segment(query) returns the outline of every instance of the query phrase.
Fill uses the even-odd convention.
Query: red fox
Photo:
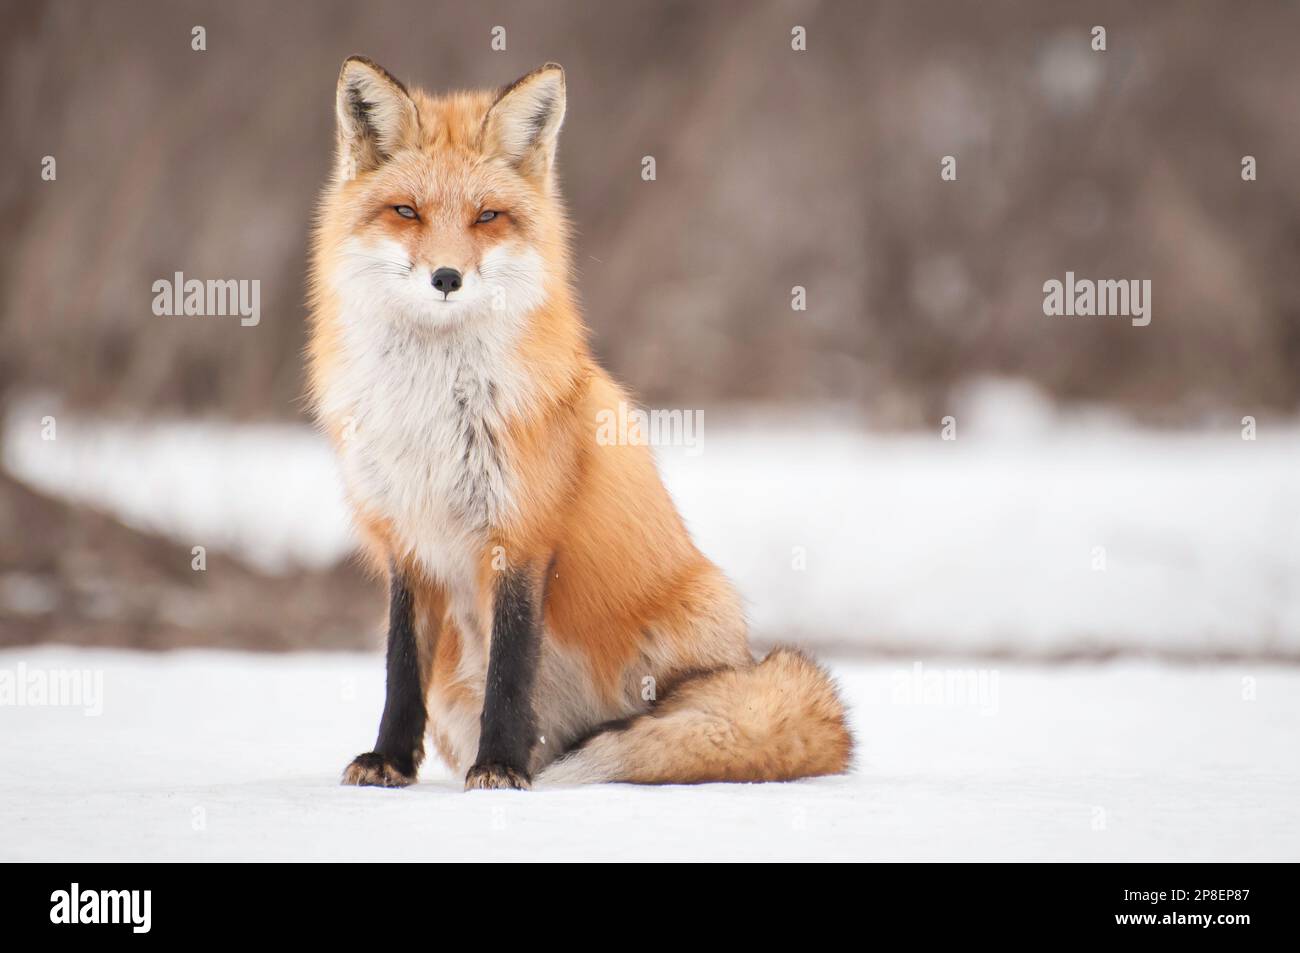
[[[311,403],[337,449],[351,507],[370,562],[390,583],[386,700],[374,751],[359,755],[344,771],[344,784],[403,786],[415,781],[428,733],[442,758],[473,789],[611,781],[642,783],[785,780],[846,772],[853,747],[841,701],[824,669],[799,652],[782,648],[755,662],[738,594],[722,573],[694,546],[644,443],[597,441],[597,418],[628,398],[591,355],[571,282],[569,231],[556,180],[556,145],[566,108],[565,72],[549,63],[499,90],[433,96],[408,88],[374,63],[356,56],[343,63],[336,94],[337,162],[320,204],[311,269],[309,370]]]

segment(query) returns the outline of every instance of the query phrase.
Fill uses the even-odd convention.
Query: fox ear
[[[564,118],[566,103],[564,70],[558,64],[548,63],[503,89],[486,116],[484,124],[484,151],[505,156],[526,175],[544,177],[552,167],[559,131]]]
[[[344,62],[339,77],[336,100],[336,112],[339,144],[338,171],[341,181],[347,181],[380,165],[402,146],[414,140],[418,122],[415,105],[403,85],[380,66],[364,58],[353,56]]]

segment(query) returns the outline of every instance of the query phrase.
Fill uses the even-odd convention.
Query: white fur
[[[617,781],[624,766],[619,743],[622,740],[616,732],[595,737],[580,749],[547,764],[535,776],[535,783],[539,786],[576,786]]]
[[[429,716],[430,728],[435,731],[448,747],[447,755],[448,767],[454,771],[463,774],[471,767],[477,755],[480,727],[480,717],[483,701],[483,683],[481,679],[476,683],[477,691],[467,699],[452,705],[450,697],[432,691],[426,701]]]
[[[514,359],[513,348],[526,314],[543,300],[542,267],[535,252],[499,248],[490,253],[449,302],[431,286],[427,266],[415,266],[395,242],[363,244],[354,239],[341,248],[333,288],[339,297],[343,327],[341,368],[330,380],[321,405],[325,417],[342,424],[341,465],[349,495],[368,513],[391,520],[404,555],[413,556],[431,576],[448,586],[452,612],[471,643],[486,642],[486,625],[475,603],[474,569],[493,528],[504,524],[514,512],[515,482],[501,443],[505,421],[529,401],[529,383]],[[485,652],[466,652],[467,664],[476,671]]]

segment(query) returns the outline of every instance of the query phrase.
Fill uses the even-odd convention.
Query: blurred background
[[[565,65],[570,93],[559,166],[574,224],[579,285],[596,353],[649,406],[703,413],[702,453],[659,448],[666,479],[702,545],[742,586],[759,643],[788,638],[851,652],[1083,657],[1124,653],[1300,659],[1300,236],[1299,9],[1287,4],[1068,3],[517,3],[165,2],[0,4],[4,118],[0,282],[0,645],[52,641],[141,647],[352,648],[377,645],[384,586],[358,572],[331,456],[303,416],[304,264],[315,198],[332,162],[334,80],[345,56],[362,53],[423,88],[498,86],[550,59]],[[1081,277],[1151,280],[1152,319],[1045,317],[1042,284],[1069,270]],[[262,320],[154,316],[152,283],[180,271],[188,277],[260,280]],[[940,179],[942,157],[956,158],[956,181]],[[1093,50],[1092,26],[1106,27],[1106,51]],[[791,309],[792,287],[806,288],[806,310]],[[1257,179],[1243,181],[1242,157],[1255,157]],[[206,30],[206,50],[191,49],[193,26]],[[794,27],[806,29],[806,50],[791,49]],[[643,156],[655,157],[656,179],[642,179]]]

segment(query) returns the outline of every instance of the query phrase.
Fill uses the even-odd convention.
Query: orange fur
[[[598,414],[628,400],[591,355],[570,282],[569,231],[556,185],[553,144],[523,145],[494,106],[508,95],[551,95],[557,81],[549,66],[501,92],[460,92],[438,97],[407,90],[372,64],[350,60],[341,78],[339,167],[322,200],[313,249],[309,365],[311,396],[323,426],[348,464],[348,493],[370,562],[379,572],[397,564],[414,588],[432,734],[441,757],[459,771],[468,768],[483,686],[494,591],[502,561],[537,578],[545,595],[542,694],[535,700],[542,732],[533,768],[542,769],[605,720],[640,715],[645,746],[627,755],[624,774],[601,765],[608,777],[647,781],[788,778],[846,770],[850,745],[838,700],[821,670],[797,656],[775,655],[754,666],[738,597],[725,577],[693,544],[645,445],[602,445],[597,439]],[[408,295],[405,274],[450,266],[469,276],[508,261],[507,276],[536,273],[537,296],[509,328],[508,343],[488,371],[487,399],[475,379],[465,386],[501,416],[469,445],[502,473],[471,471],[504,499],[457,568],[441,561],[440,543],[401,507],[423,505],[441,514],[439,499],[422,503],[420,473],[395,474],[379,453],[374,430],[387,422],[371,413],[357,437],[355,415],[371,389],[357,377],[357,322],[388,320],[385,314],[354,314],[374,296],[356,295],[347,282],[383,257],[399,295]],[[431,304],[404,333],[437,351],[447,340],[470,341],[496,317],[468,309],[445,322]],[[737,718],[747,724],[678,746],[668,729],[692,711],[707,711],[713,725]],[[378,377],[418,373],[424,357],[407,355],[391,366],[375,358]],[[343,83],[360,83],[374,102],[354,109]],[[727,752],[725,740],[781,746],[780,750]],[[645,695],[650,685],[684,684],[660,703]],[[611,756],[617,743],[598,739],[581,750]],[[475,219],[484,208],[504,212],[485,224]],[[438,459],[441,447],[420,447],[421,459]],[[725,674],[682,682],[699,670]],[[561,761],[573,775],[578,751]],[[413,209],[416,219],[394,214],[397,206]],[[395,439],[394,458],[405,459],[405,446]],[[424,420],[400,422],[416,433]]]

